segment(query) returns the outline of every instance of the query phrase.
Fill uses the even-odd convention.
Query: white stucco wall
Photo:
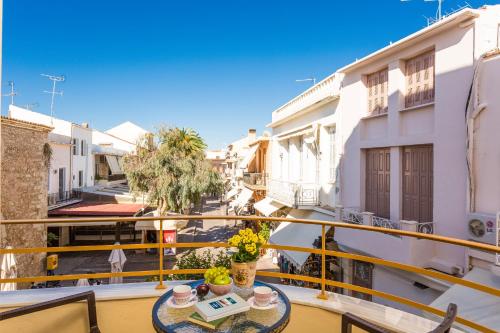
[[[500,134],[500,96],[499,92],[500,78],[500,54],[486,60],[480,74],[480,104],[484,104],[486,107],[476,118],[474,122],[473,155],[473,161],[476,184],[475,199],[475,208],[477,212],[484,213],[493,214],[500,210],[500,150],[499,146]]]
[[[434,233],[468,240],[467,221],[467,194],[465,110],[468,92],[472,81],[474,60],[491,45],[490,40],[497,37],[489,27],[482,33],[477,31],[487,24],[482,17],[475,24],[455,25],[445,31],[393,53],[379,60],[345,73],[339,106],[341,114],[341,125],[338,131],[343,140],[342,189],[341,202],[346,207],[359,207],[364,210],[365,172],[364,148],[381,147],[391,147],[390,219],[394,221],[400,221],[402,210],[402,178],[401,173],[402,147],[407,145],[432,144],[434,151],[434,173],[433,206]],[[435,101],[433,105],[412,110],[404,110],[404,93],[406,89],[404,75],[404,60],[434,48],[435,50]],[[494,101],[490,104],[495,111],[483,114],[492,121],[481,121],[482,142],[488,137],[492,144],[484,146],[481,154],[483,173],[477,173],[484,190],[478,197],[481,208],[493,213],[499,206],[500,183],[491,181],[496,174],[493,170],[500,170],[499,148],[494,146],[492,139],[499,130],[499,110]],[[367,107],[366,89],[362,77],[387,66],[389,70],[388,92],[389,98],[388,115],[365,119]],[[465,254],[463,248],[442,244],[434,244],[436,255],[450,264],[464,267]],[[488,76],[484,76],[483,89],[487,89],[490,99],[500,83],[498,67],[492,64]],[[500,21],[499,6],[496,10],[496,25]],[[339,242],[353,242],[343,238],[339,236]],[[394,248],[387,246],[387,257]]]
[[[134,153],[136,149],[136,145],[109,134],[93,129],[92,130],[92,143],[95,145],[101,145],[109,147],[116,149],[121,150],[125,153]]]
[[[272,158],[271,179],[286,181],[297,183],[316,183],[319,188],[319,198],[322,205],[326,205],[335,206],[336,195],[335,186],[330,178],[330,139],[328,131],[329,127],[335,127],[339,117],[336,115],[338,100],[332,100],[323,104],[311,107],[305,112],[301,112],[301,114],[273,128],[273,135],[270,145],[272,148]],[[317,154],[311,145],[305,144],[301,161],[300,154],[300,142],[299,137],[293,137],[286,141],[278,141],[278,136],[294,130],[314,125],[319,124],[319,151]],[[335,136],[336,151],[340,151],[340,140]],[[283,162],[280,161],[280,154],[283,154]],[[334,91],[330,91],[328,95],[334,94]],[[336,164],[340,160],[336,158]]]
[[[50,143],[52,150],[52,156],[50,165],[49,178],[49,189],[48,193],[50,194],[59,192],[59,168],[65,168],[64,186],[63,190],[68,192],[70,184],[70,170],[69,168],[71,155],[71,146],[68,144],[60,144],[52,142]]]
[[[79,183],[79,171],[83,171],[83,182],[82,187],[94,186],[94,170],[93,155],[91,154],[92,134],[92,130],[89,128],[85,128],[77,125],[73,125],[72,132],[72,138],[78,139],[79,144],[84,140],[86,141],[87,145],[85,154],[82,157],[81,150],[81,143],[79,149],[79,155],[72,155],[73,160],[72,161],[72,188],[76,188],[80,187],[78,181]]]

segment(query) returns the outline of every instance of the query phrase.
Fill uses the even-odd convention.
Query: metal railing
[[[379,227],[389,229],[401,229],[401,227],[399,223],[389,220],[391,219],[375,216],[373,216],[372,219],[372,225],[376,227]]]
[[[88,320],[90,333],[99,333],[101,332],[98,326],[96,308],[96,303],[94,291],[87,291],[72,295],[60,298],[18,308],[6,311],[0,313],[0,322],[8,319],[17,317],[44,310],[62,306],[68,304],[83,301],[87,301]]]
[[[117,222],[117,223],[160,220],[160,234],[163,234],[163,221],[172,220],[237,220],[248,221],[257,223],[265,221],[276,222],[287,222],[321,226],[321,249],[285,245],[265,244],[264,248],[317,254],[321,256],[321,277],[314,277],[303,275],[264,271],[258,271],[256,275],[261,276],[295,280],[314,283],[321,287],[318,298],[328,301],[328,296],[324,287],[330,286],[354,291],[382,298],[419,309],[443,317],[447,314],[444,311],[400,296],[348,283],[326,279],[326,257],[330,256],[347,259],[361,261],[423,275],[468,287],[500,298],[500,289],[436,271],[406,264],[362,255],[343,252],[335,250],[326,250],[326,236],[327,228],[337,229],[342,228],[411,237],[471,248],[492,253],[500,252],[500,247],[493,245],[435,235],[395,229],[389,229],[358,224],[303,219],[251,216],[162,216],[155,217],[99,218],[24,220],[1,220],[0,223],[7,228],[11,225],[25,225],[49,223],[75,224],[82,223]],[[165,275],[191,274],[203,274],[206,269],[164,269],[164,248],[173,248],[229,247],[228,243],[220,242],[178,243],[164,243],[163,237],[159,237],[159,243],[111,245],[79,246],[19,248],[0,248],[0,254],[12,253],[16,254],[91,251],[110,251],[114,249],[141,249],[154,248],[159,249],[159,260],[158,269],[145,271],[133,271],[110,273],[79,274],[24,277],[0,279],[0,283],[18,283],[71,280],[92,278],[97,279],[116,277],[134,277],[159,276],[159,282],[156,288],[161,289],[166,288],[164,281]],[[494,333],[494,330],[462,317],[457,317],[456,322],[482,332]]]
[[[244,173],[243,176],[243,182],[248,185],[266,186],[268,174],[266,173]]]
[[[65,202],[72,200],[79,199],[81,199],[82,193],[82,191],[78,189],[73,189],[73,190],[54,193],[48,194],[47,201],[49,207],[52,206]]]
[[[267,191],[269,197],[293,207],[306,206],[319,206],[319,186],[315,183],[299,183],[277,180],[269,180]]]
[[[348,223],[357,224],[363,224],[363,218],[362,213],[353,209],[346,208],[342,208],[342,216],[341,220]]]

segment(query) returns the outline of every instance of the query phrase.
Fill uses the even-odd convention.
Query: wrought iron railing
[[[318,184],[312,183],[299,183],[277,180],[271,180],[268,182],[267,195],[276,200],[293,207],[306,206],[319,206],[319,188]]]
[[[67,191],[63,191],[61,192],[48,194],[47,201],[49,207],[54,206],[58,204],[77,199],[81,199],[82,195],[82,191],[79,189],[72,189],[74,190]]]
[[[356,224],[363,224],[363,218],[362,213],[353,209],[346,208],[342,208],[342,221],[349,223]]]
[[[266,186],[268,174],[266,173],[244,173],[243,176],[243,180],[244,184],[251,185]]]
[[[500,289],[433,270],[368,256],[344,252],[337,250],[327,250],[326,243],[326,236],[327,228],[342,228],[397,235],[422,239],[471,248],[492,253],[500,253],[500,247],[493,245],[429,234],[370,226],[354,223],[334,222],[304,219],[297,219],[255,216],[163,216],[159,217],[96,218],[27,220],[4,220],[0,221],[5,229],[12,225],[27,225],[53,223],[74,225],[80,223],[92,223],[113,222],[120,223],[142,221],[160,221],[160,234],[163,234],[163,223],[167,220],[240,220],[258,223],[263,221],[276,222],[287,222],[321,226],[321,248],[300,247],[287,245],[265,244],[263,248],[318,254],[321,258],[321,273],[319,278],[306,275],[264,271],[258,271],[257,276],[271,277],[309,282],[318,285],[320,289],[318,297],[326,302],[330,301],[326,292],[326,286],[341,288],[382,298],[440,316],[445,316],[447,312],[397,295],[344,282],[327,279],[326,270],[326,256],[361,261],[423,275],[471,288],[500,298]],[[143,271],[131,271],[111,273],[94,273],[63,275],[35,276],[8,278],[0,278],[0,283],[21,283],[89,279],[99,279],[115,277],[138,277],[159,276],[158,289],[165,289],[165,276],[183,274],[203,274],[206,269],[164,269],[164,248],[175,248],[230,247],[226,242],[172,243],[165,244],[163,237],[159,237],[159,243],[52,247],[18,248],[0,248],[0,255],[10,253],[17,254],[40,253],[82,252],[91,251],[110,251],[114,249],[140,249],[157,248],[159,254],[158,269]],[[462,317],[457,317],[456,322],[482,332],[494,333],[495,330]]]
[[[372,225],[376,227],[380,227],[390,229],[397,229],[397,230],[401,229],[401,227],[400,223],[393,221],[390,220],[390,219],[377,216],[372,216]]]

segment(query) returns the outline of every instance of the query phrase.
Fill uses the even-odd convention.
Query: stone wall
[[[1,180],[0,187],[2,200],[1,205],[1,212],[5,220],[18,219],[38,219],[47,218],[47,204],[48,168],[44,151],[44,146],[48,141],[49,127],[37,125],[2,117],[1,122]],[[11,246],[15,248],[36,247],[46,247],[47,231],[45,224],[36,224],[34,225],[5,225],[0,227],[0,247]],[[33,254],[15,254],[18,267],[18,277],[23,277],[45,275],[45,253],[37,253]],[[22,284],[17,287],[27,287]]]

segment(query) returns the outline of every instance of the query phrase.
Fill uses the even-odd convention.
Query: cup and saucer
[[[167,307],[180,309],[189,307],[193,305],[198,301],[197,297],[197,293],[196,289],[192,289],[189,285],[179,285],[173,288],[173,295],[167,299],[166,303]]]
[[[265,286],[254,287],[254,296],[250,297],[247,301],[251,308],[259,310],[269,310],[275,308],[278,304],[278,293],[270,288]]]

